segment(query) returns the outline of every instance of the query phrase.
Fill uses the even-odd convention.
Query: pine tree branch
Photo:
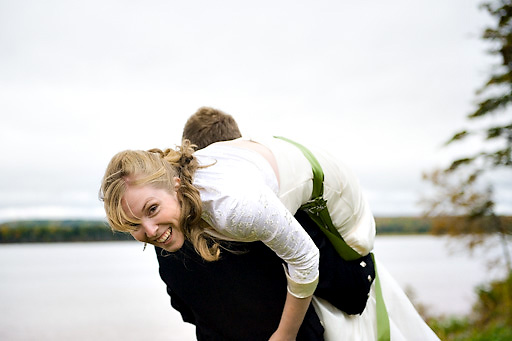
[[[508,93],[508,94],[502,96],[489,98],[479,103],[478,109],[473,113],[467,116],[471,119],[483,116],[489,113],[493,113],[499,109],[505,108],[508,104],[512,102],[512,94]]]

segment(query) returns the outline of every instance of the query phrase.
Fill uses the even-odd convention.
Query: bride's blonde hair
[[[110,227],[114,230],[124,232],[133,231],[133,224],[139,223],[128,216],[122,207],[122,199],[126,191],[128,182],[132,185],[148,185],[167,190],[170,194],[174,193],[175,177],[180,178],[180,185],[176,195],[181,206],[180,228],[202,258],[208,261],[218,260],[220,253],[219,244],[204,230],[210,227],[201,219],[202,207],[199,191],[192,183],[195,171],[200,167],[193,154],[194,150],[193,146],[188,140],[184,140],[181,146],[171,149],[162,150],[158,149],[152,149],[147,151],[137,150],[128,150],[120,152],[113,157],[107,167],[101,185],[99,197],[104,203],[104,207]]]

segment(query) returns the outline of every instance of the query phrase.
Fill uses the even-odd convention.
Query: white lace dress
[[[222,239],[242,242],[261,241],[274,251],[287,265],[288,292],[297,297],[306,297],[312,295],[318,282],[319,253],[317,247],[293,216],[301,202],[289,197],[283,199],[276,177],[271,167],[261,155],[252,151],[223,144],[214,144],[195,153],[201,165],[210,167],[198,169],[193,182],[200,190],[204,210],[203,217],[216,231],[214,235]],[[399,286],[387,272],[383,265],[377,262],[383,294],[389,315],[392,340],[439,340],[421,318]],[[377,340],[376,320],[375,291],[373,285],[366,309],[361,315],[346,315],[324,300],[314,297],[313,305],[325,329],[324,340]],[[368,236],[366,241],[360,245],[368,247],[373,245],[372,232],[364,231],[363,237]],[[283,167],[287,167],[273,149],[269,146]],[[280,174],[280,181],[283,186],[283,174]],[[291,179],[285,178],[288,188]],[[301,192],[306,193],[311,190],[307,188]],[[348,231],[354,231],[353,223]],[[309,167],[307,162],[301,166]]]
[[[319,251],[312,240],[286,207],[282,204],[277,195],[278,187],[276,178],[271,167],[262,156],[255,152],[226,145],[215,144],[195,153],[201,165],[211,165],[196,172],[194,183],[200,190],[203,207],[203,217],[217,232],[216,236],[223,239],[246,242],[262,241],[287,263],[288,289],[295,297],[307,297],[313,293],[317,285],[318,277]]]

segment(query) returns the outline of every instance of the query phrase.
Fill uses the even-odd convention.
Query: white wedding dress
[[[376,264],[381,286],[383,296],[389,316],[391,341],[433,341],[439,339],[426,323],[425,323],[401,288],[380,262],[376,258]],[[325,329],[324,335],[325,341],[356,340],[360,341],[371,340],[377,340],[377,330],[375,288],[375,283],[374,281],[365,310],[361,315],[348,315],[342,312],[321,298],[313,297],[313,305]]]
[[[272,146],[271,150],[280,162],[280,187],[272,169],[262,156],[254,152],[222,144],[213,144],[195,153],[200,164],[207,167],[198,169],[194,178],[194,184],[199,188],[203,205],[203,217],[215,230],[212,234],[221,239],[248,242],[261,240],[287,263],[288,291],[297,297],[308,297],[315,290],[319,275],[318,268],[318,249],[309,236],[292,215],[311,192],[311,171],[309,163],[288,142],[280,141],[280,146]],[[348,221],[341,225],[340,233],[349,240],[352,248],[367,254],[373,247],[375,227],[372,223],[373,218],[362,195],[358,184],[343,167],[329,167],[331,163],[319,153],[319,157],[326,172],[326,192],[338,193],[339,199],[333,197],[329,211],[335,212],[333,221]],[[391,341],[408,340],[440,340],[423,320],[403,291],[375,255],[378,274],[384,299],[389,316]],[[324,327],[326,341],[352,340],[377,340],[376,298],[374,281],[365,311],[360,315],[347,315],[322,299],[313,296],[313,305]],[[336,191],[339,186],[343,186],[342,191]]]

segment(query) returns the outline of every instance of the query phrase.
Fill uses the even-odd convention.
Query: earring
[[[144,244],[143,251],[145,251],[147,244],[145,241]]]

